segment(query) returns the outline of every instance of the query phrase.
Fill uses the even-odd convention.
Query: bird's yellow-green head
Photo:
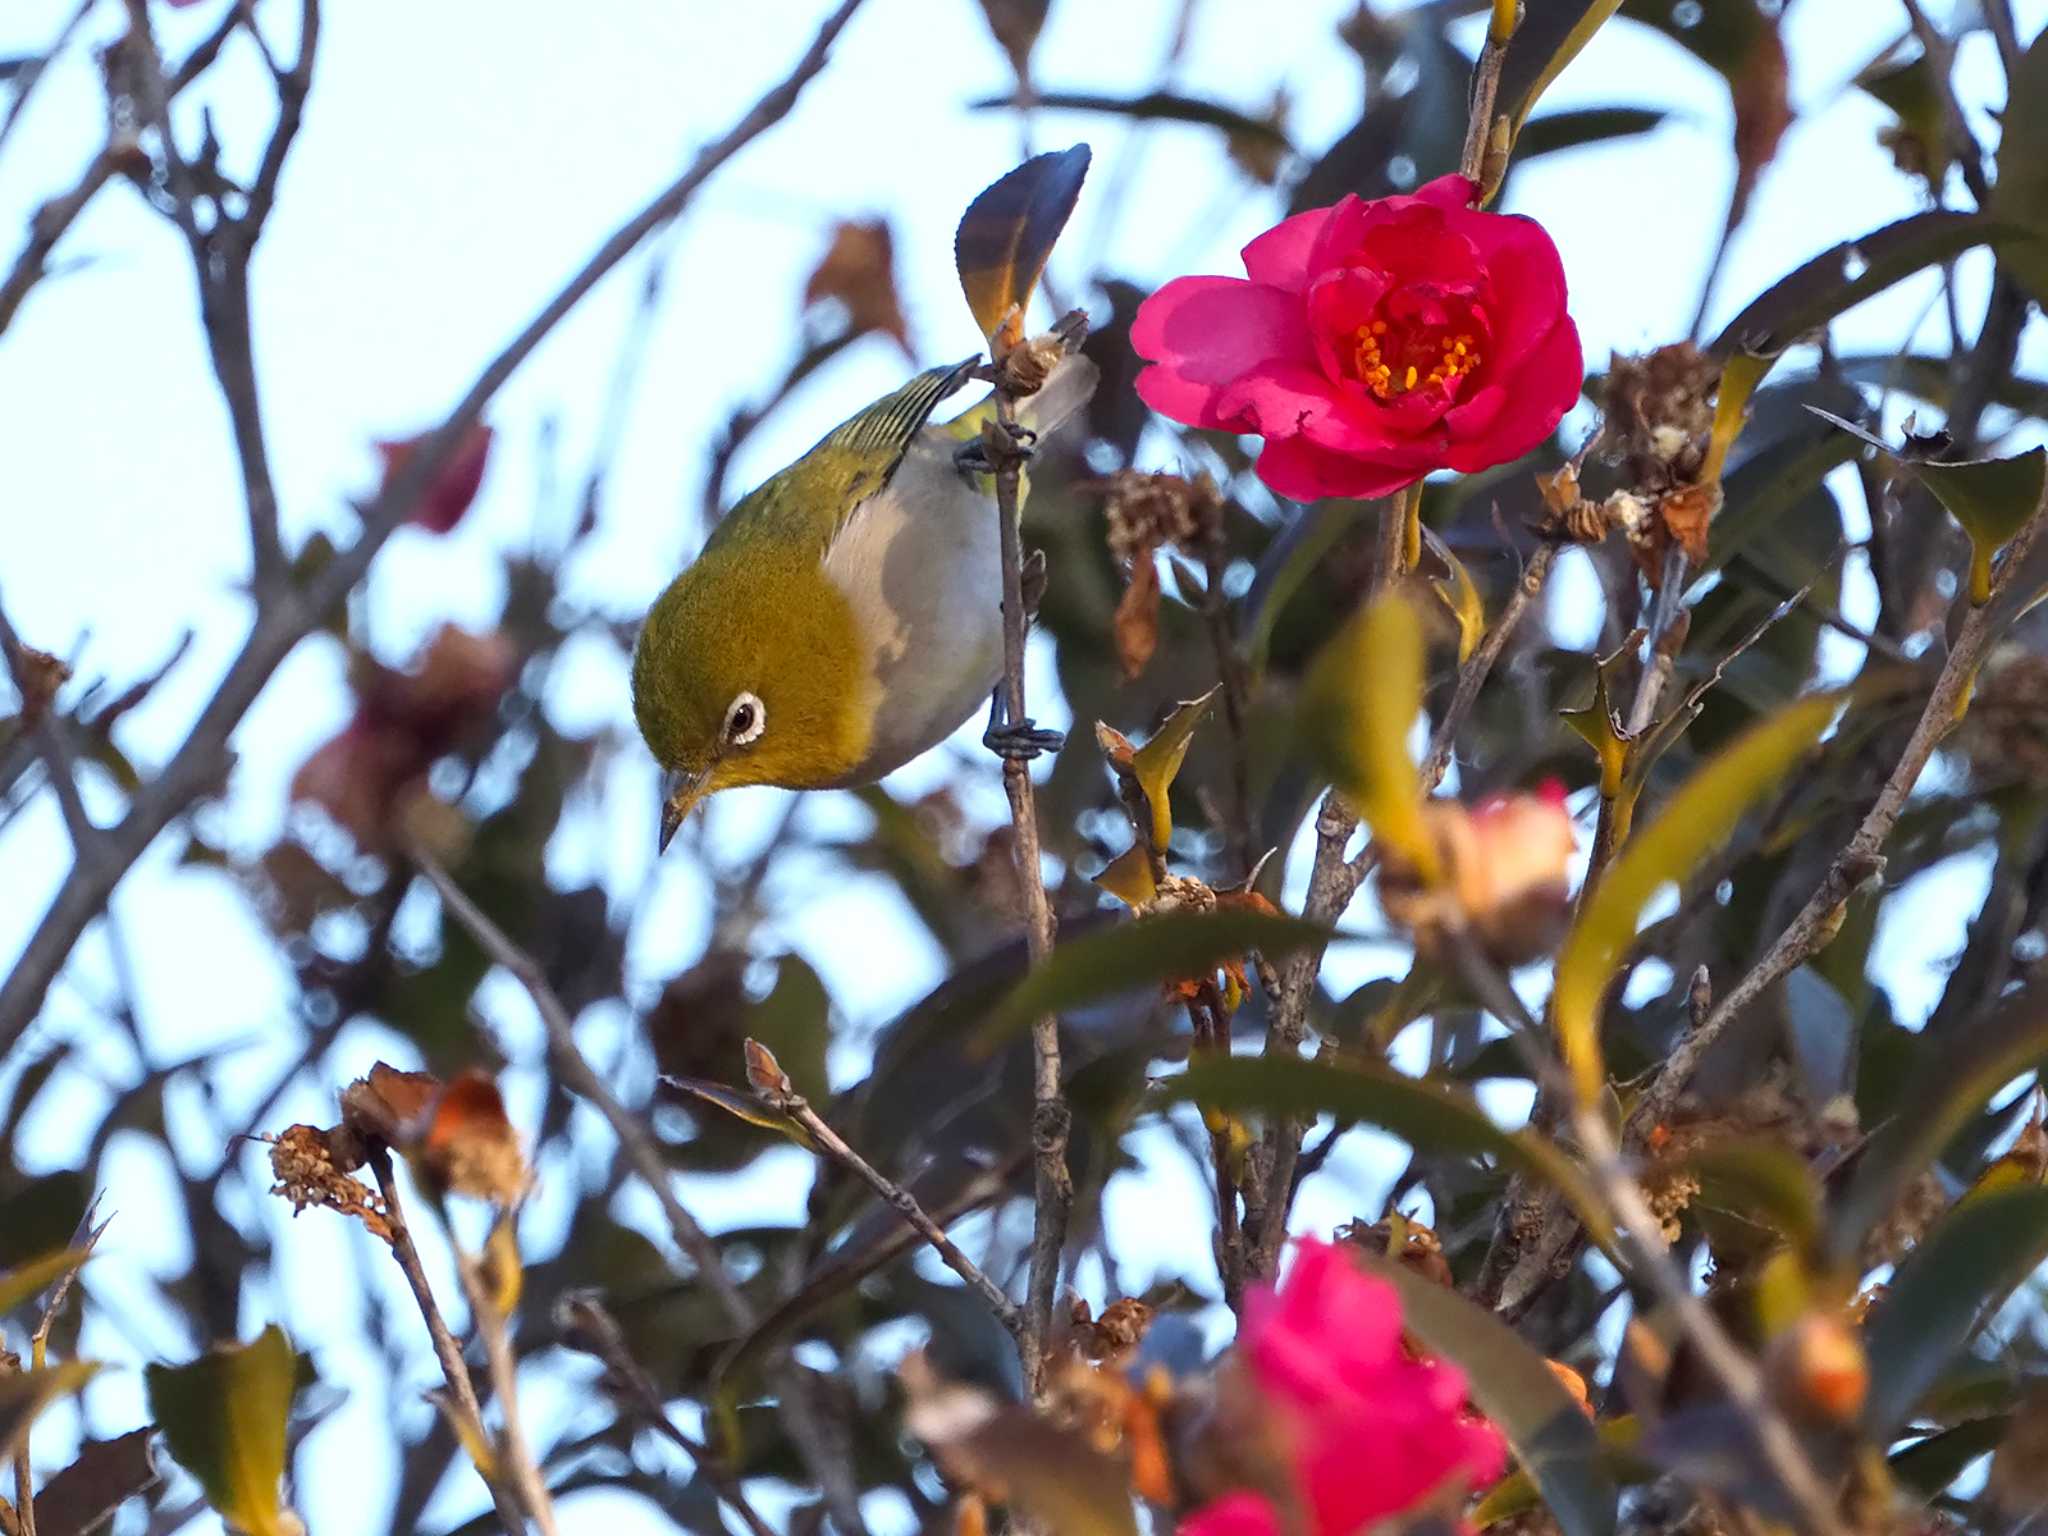
[[[872,684],[849,604],[819,568],[815,547],[782,535],[776,519],[741,518],[737,508],[708,542],[700,558],[671,584],[651,609],[635,649],[632,684],[636,721],[664,773],[660,845],[664,849],[695,803],[717,790],[763,782],[792,788],[828,787],[844,779],[862,758],[873,724]]]

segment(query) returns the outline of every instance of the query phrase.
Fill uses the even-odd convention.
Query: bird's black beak
[[[704,795],[707,774],[672,771],[663,776],[658,853],[664,853],[690,811]]]

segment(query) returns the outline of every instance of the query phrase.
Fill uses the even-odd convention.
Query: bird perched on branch
[[[930,421],[939,404],[982,370],[978,358],[926,371],[856,414],[731,508],[695,560],[658,598],[643,625],[634,654],[632,688],[637,725],[664,772],[661,849],[699,799],[722,789],[753,783],[808,790],[869,784],[945,739],[994,695],[1003,669],[1001,532],[982,424],[995,414],[994,395],[948,423]],[[1076,352],[1086,325],[1077,313],[1039,341],[1023,342],[1020,316],[1078,193],[1089,155],[1079,147],[1029,161],[980,196],[961,223],[957,255],[970,304],[1000,356],[1024,346],[1044,370],[1042,384],[1017,402],[1019,450],[1067,420],[1093,393],[1097,370]],[[1026,754],[1057,742],[1025,721],[1005,721],[995,712],[987,740],[995,750]]]

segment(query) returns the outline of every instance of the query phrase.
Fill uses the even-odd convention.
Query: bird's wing
[[[978,357],[920,373],[900,388],[874,402],[828,434],[812,450],[743,499],[721,523],[720,531],[743,537],[748,532],[812,540],[820,552],[831,546],[863,503],[887,486],[910,446],[939,403],[959,388],[979,361]]]

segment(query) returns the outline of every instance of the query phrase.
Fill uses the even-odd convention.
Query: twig
[[[745,1044],[749,1080],[762,1103],[795,1121],[825,1153],[859,1177],[938,1253],[943,1262],[986,1302],[1011,1337],[1022,1340],[1026,1331],[1026,1318],[1002,1289],[962,1251],[910,1193],[867,1162],[808,1103],[764,1047],[750,1038]]]
[[[1481,202],[1491,195],[1492,185],[1505,170],[1506,140],[1496,141],[1494,111],[1506,50],[1520,19],[1521,0],[1493,0],[1489,29],[1474,68],[1468,123],[1460,160],[1460,172],[1479,186]]]
[[[1570,1118],[1580,1152],[1616,1222],[1621,1244],[1629,1251],[1630,1272],[1671,1309],[1680,1328],[1744,1422],[1751,1426],[1769,1471],[1798,1510],[1805,1528],[1816,1536],[1838,1536],[1835,1501],[1768,1392],[1762,1373],[1732,1340],[1674,1262],[1662,1237],[1662,1228],[1624,1162],[1598,1102],[1580,1102],[1574,1094]],[[1468,977],[1480,983],[1484,1004],[1516,1037],[1533,1043],[1548,1038],[1495,966],[1473,946],[1461,956]]]
[[[616,1136],[625,1157],[660,1205],[674,1242],[690,1259],[738,1334],[752,1332],[758,1320],[754,1308],[728,1275],[717,1247],[675,1196],[670,1173],[646,1128],[622,1104],[593,1069],[575,1041],[572,1019],[531,955],[514,943],[469,897],[432,855],[415,845],[406,850],[414,863],[433,885],[449,913],[473,937],[493,963],[504,968],[525,988],[539,1013],[548,1040],[551,1067],[561,1084],[599,1110]],[[771,1370],[783,1379],[777,1406],[793,1443],[830,1500],[836,1517],[850,1534],[864,1529],[843,1478],[835,1479],[830,1456],[821,1448],[808,1403],[801,1398],[800,1368],[784,1354],[771,1361]]]
[[[35,734],[77,858],[82,863],[99,857],[99,829],[89,820],[78,788],[75,757],[63,732],[62,718],[52,706],[41,711],[42,718],[34,724]],[[23,700],[23,719],[26,723],[36,711],[30,702],[32,684],[26,672],[25,648],[4,612],[0,610],[0,659]]]
[[[90,12],[97,0],[81,0],[52,43],[40,54],[23,61],[13,80],[9,107],[4,120],[0,120],[0,150],[4,150],[34,91],[51,62],[65,50]]]
[[[433,885],[450,916],[471,935],[493,963],[504,968],[526,989],[539,1014],[547,1037],[551,1066],[565,1087],[594,1106],[606,1120],[631,1165],[659,1202],[675,1243],[692,1261],[736,1327],[744,1331],[755,1324],[754,1310],[727,1273],[714,1243],[674,1194],[670,1172],[644,1125],[627,1109],[591,1067],[574,1038],[573,1022],[532,956],[517,945],[482,911],[432,854],[415,844],[407,850],[412,861]]]
[[[83,1243],[74,1242],[79,1250],[75,1262],[52,1284],[30,1343],[29,1370],[41,1371],[47,1367],[47,1340],[61,1309],[82,1268],[109,1223],[104,1221],[94,1225],[98,1197],[80,1223],[85,1232]],[[14,1508],[16,1536],[37,1536],[29,1427],[25,1425],[18,1434],[13,1461],[16,1498]]]
[[[53,249],[95,195],[116,174],[132,152],[132,145],[123,150],[111,143],[93,158],[78,182],[70,190],[43,203],[30,218],[28,239],[5,279],[0,281],[0,333],[4,333],[31,289],[45,274],[46,264]]]
[[[703,149],[683,173],[607,239],[582,268],[484,369],[441,426],[430,433],[362,514],[362,534],[296,592],[280,582],[264,592],[250,635],[170,763],[135,795],[128,814],[105,838],[106,856],[95,867],[75,863],[0,989],[0,1054],[4,1054],[37,1014],[53,978],[126,871],[173,819],[218,780],[226,765],[226,740],[287,654],[345,599],[391,533],[406,521],[490,400],[534,350],[604,277],[655,231],[678,217],[713,173],[790,112],[805,85],[822,70],[832,45],[863,0],[841,0],[788,77],[767,92],[723,137]]]
[[[728,1504],[739,1514],[752,1536],[778,1536],[748,1501],[738,1478],[710,1447],[676,1426],[647,1372],[633,1359],[618,1325],[595,1292],[570,1292],[556,1305],[556,1324],[574,1337],[572,1343],[597,1357],[608,1368],[609,1384],[630,1400],[630,1404],[648,1424],[685,1452]]]
[[[387,1149],[380,1147],[374,1150],[369,1160],[384,1204],[392,1251],[407,1280],[427,1328],[451,1395],[452,1411],[461,1418],[459,1437],[478,1447],[489,1445],[478,1400],[459,1346],[441,1314],[412,1239]],[[494,1470],[478,1465],[477,1470],[489,1490],[506,1536],[513,1536],[525,1530],[525,1519],[519,1505]]]
[[[1727,1026],[1764,992],[1818,952],[1835,936],[1846,900],[1863,881],[1883,871],[1881,851],[1934,749],[1953,726],[1979,667],[2002,626],[1992,618],[2005,587],[2024,564],[2048,517],[2048,501],[2043,501],[2009,543],[1993,583],[1991,601],[1970,610],[1943,665],[1901,758],[1849,843],[1836,855],[1817,889],[1761,959],[1678,1045],[1628,1117],[1628,1133],[1634,1137],[1664,1119],[1708,1050]]]
[[[519,1412],[517,1365],[504,1320],[480,1273],[477,1257],[465,1251],[450,1229],[449,1236],[455,1255],[457,1272],[485,1351],[501,1419],[501,1431],[495,1442],[497,1461],[532,1521],[545,1536],[556,1536],[557,1527],[552,1498],[523,1434]],[[496,1219],[502,1224],[512,1221],[511,1213],[503,1212]]]
[[[1937,89],[1953,153],[1969,191],[1981,210],[1990,202],[1990,190],[1983,171],[1982,150],[1970,130],[1953,85],[1954,45],[1932,24],[1916,0],[1901,0],[1911,27],[1923,47],[1929,74]]]
[[[1058,1017],[1049,1014],[1032,1021],[1033,1073],[1034,1222],[1021,1359],[1026,1386],[1035,1399],[1043,1390],[1045,1361],[1073,1191],[1067,1156],[1071,1112],[1063,1097]],[[1038,384],[999,362],[995,371],[996,420],[984,434],[993,467],[1003,575],[1004,674],[1001,686],[1008,726],[1021,730],[1028,720],[1024,672],[1027,620],[1022,593],[1020,477],[1024,456],[1015,438],[1018,401],[1034,391]],[[1003,756],[1003,780],[1013,823],[1016,872],[1025,913],[1028,962],[1034,969],[1047,961],[1054,939],[1054,920],[1045,889],[1035,794],[1026,757],[1012,753]]]
[[[1439,785],[1454,753],[1456,736],[1484,684],[1530,606],[1541,594],[1562,543],[1546,537],[1531,555],[1503,609],[1458,674],[1451,697],[1435,729],[1419,775],[1425,794]]]

